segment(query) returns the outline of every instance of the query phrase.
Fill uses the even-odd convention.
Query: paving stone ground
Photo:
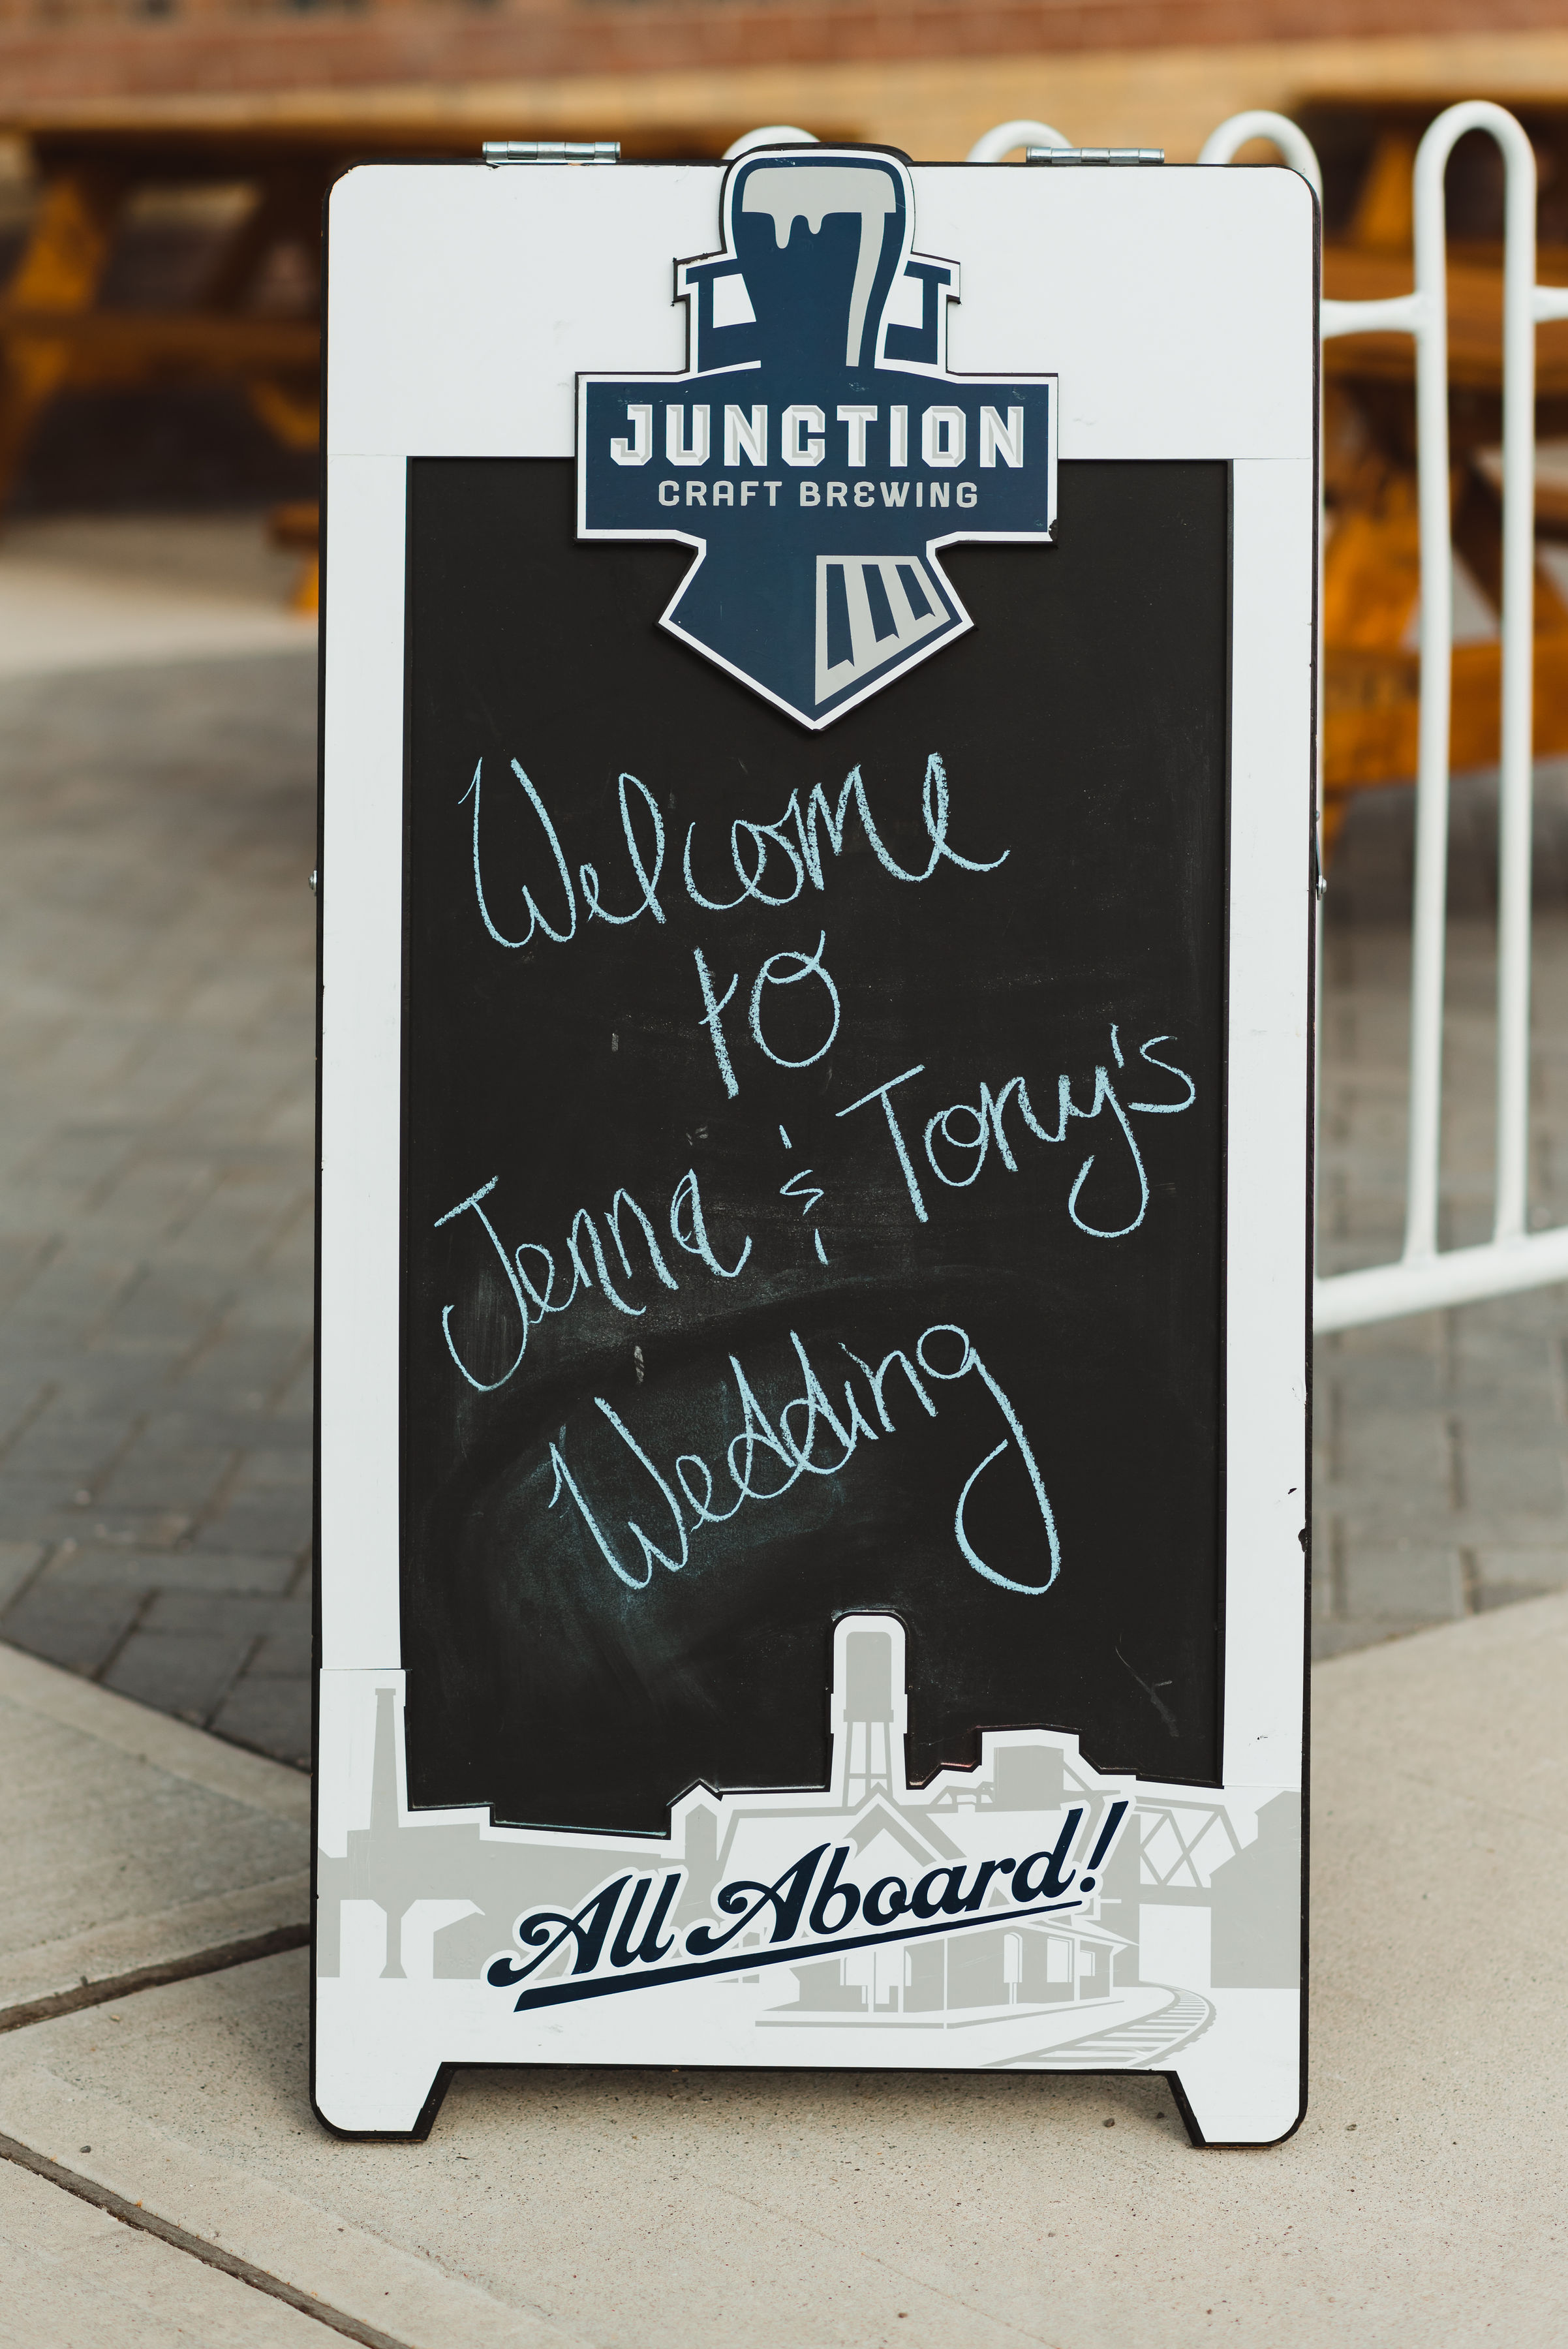
[[[0,1631],[17,1645],[280,1758],[304,1763],[309,1746],[314,914],[306,879],[315,859],[314,663],[290,656],[8,682],[0,690]]]
[[[286,1761],[308,1757],[313,1039],[314,676],[310,658],[285,655],[0,683],[0,1634],[19,1646]],[[1317,1352],[1315,1649],[1328,1654],[1568,1583],[1568,1293],[1560,1288],[1330,1338]],[[1411,795],[1397,790],[1362,798],[1335,861],[1327,908],[1320,1198],[1324,1270],[1396,1254],[1402,1208]],[[1494,796],[1484,779],[1456,787],[1444,1239],[1483,1237],[1490,1210]],[[1538,820],[1534,1193],[1539,1221],[1568,1218],[1568,767],[1542,770]]]
[[[1319,1341],[1315,1361],[1314,1652],[1322,1656],[1568,1584],[1568,1288],[1560,1287],[1335,1335]],[[1413,794],[1404,789],[1361,796],[1331,872],[1325,919],[1322,1105],[1319,1133],[1319,1270],[1324,1274],[1398,1256],[1404,1206]],[[1442,1245],[1474,1243],[1490,1236],[1495,1070],[1496,792],[1491,778],[1459,778],[1454,788],[1448,948]],[[1568,1220],[1568,761],[1537,771],[1531,1215],[1537,1226]]]

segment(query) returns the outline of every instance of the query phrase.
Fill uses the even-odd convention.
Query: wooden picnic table
[[[319,327],[317,275],[323,201],[334,180],[355,160],[478,156],[484,139],[533,136],[514,98],[491,117],[476,116],[474,92],[458,92],[450,111],[379,104],[357,111],[350,92],[326,116],[318,107],[173,103],[87,109],[85,119],[36,112],[0,125],[28,141],[40,190],[21,257],[0,299],[0,509],[47,405],[65,390],[218,384],[238,388],[263,425],[285,447],[308,451],[318,441]],[[102,298],[118,247],[135,217],[138,198],[150,191],[231,191],[248,188],[249,201],[215,240],[200,284],[179,307],[110,306]],[[711,126],[703,132],[656,128],[627,141],[628,154],[721,152],[723,139]],[[269,301],[268,264],[288,244],[307,257],[292,307]],[[297,503],[279,516],[276,535],[308,556],[298,602],[309,606],[316,592],[305,518]],[[581,136],[603,135],[603,125],[586,125]]]
[[[238,384],[268,429],[287,445],[309,449],[317,437],[319,327],[311,291],[292,316],[257,310],[254,296],[262,273],[280,243],[316,253],[323,193],[353,150],[337,136],[271,135],[120,122],[85,128],[32,128],[28,136],[40,190],[24,250],[0,303],[0,502],[4,502],[44,409],[66,388],[140,388],[161,382]],[[101,306],[99,295],[137,197],[150,189],[232,189],[239,183],[253,189],[250,203],[218,240],[193,299],[176,309]]]
[[[1501,394],[1502,259],[1501,248],[1450,247],[1448,272],[1449,380],[1451,387]],[[1325,243],[1323,284],[1325,299],[1371,302],[1410,292],[1414,283],[1413,257]],[[1375,333],[1334,339],[1324,347],[1325,373],[1364,382],[1376,378],[1409,386],[1414,378],[1413,337],[1400,333]],[[1568,398],[1568,320],[1545,323],[1537,329],[1536,370],[1538,398]],[[1542,247],[1538,252],[1537,278],[1542,284],[1568,285],[1568,248]]]
[[[132,119],[86,126],[28,126],[39,191],[22,254],[0,303],[0,505],[6,497],[48,404],[67,390],[142,388],[168,384],[236,386],[266,429],[286,447],[308,451],[318,438],[320,335],[315,280],[322,196],[357,148],[351,131],[254,130],[240,125],[140,125]],[[248,186],[251,199],[216,238],[193,297],[178,307],[105,306],[99,297],[139,196],[151,190],[231,190]],[[284,243],[311,256],[299,297],[289,312],[257,306],[256,295],[268,264]],[[296,601],[313,606],[317,577],[312,548],[301,547],[306,565]]]

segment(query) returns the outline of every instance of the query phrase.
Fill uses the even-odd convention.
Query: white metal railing
[[[1304,177],[1321,200],[1322,176],[1318,157],[1308,136],[1290,118],[1267,109],[1249,109],[1229,118],[1210,135],[1199,152],[1198,161],[1203,165],[1223,165],[1231,163],[1241,148],[1255,139],[1272,142],[1289,166]]]
[[[1015,150],[1026,153],[1031,146],[1049,146],[1064,150],[1070,149],[1072,142],[1051,126],[1031,119],[1018,119],[995,126],[977,140],[965,160],[971,163],[1000,162]]]
[[[1399,1260],[1315,1281],[1314,1325],[1320,1333],[1568,1279],[1568,1226],[1528,1232],[1534,525],[1534,335],[1537,323],[1568,317],[1568,289],[1536,285],[1535,161],[1527,133],[1501,106],[1477,99],[1449,108],[1426,130],[1415,160],[1415,291],[1386,300],[1322,303],[1323,338],[1375,331],[1409,332],[1416,343],[1421,637],[1406,1226]],[[1495,1212],[1490,1242],[1446,1251],[1438,1247],[1451,689],[1453,564],[1449,462],[1445,172],[1454,144],[1469,130],[1488,132],[1502,150],[1506,174],[1504,248],[1501,681]],[[1285,117],[1256,109],[1230,118],[1205,141],[1199,162],[1225,165],[1251,139],[1267,139],[1321,194],[1319,161],[1303,131]],[[975,144],[970,160],[996,161],[1020,145],[1068,142],[1037,123],[1005,123]]]

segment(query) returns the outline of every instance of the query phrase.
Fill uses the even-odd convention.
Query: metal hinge
[[[1115,165],[1136,166],[1162,165],[1166,157],[1163,150],[1127,148],[1059,148],[1036,146],[1026,149],[1026,160],[1032,164],[1073,165]]]
[[[619,141],[504,140],[483,142],[483,160],[492,166],[514,163],[579,164],[615,164],[620,160]]]

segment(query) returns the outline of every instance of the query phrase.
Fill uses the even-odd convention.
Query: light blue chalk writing
[[[638,920],[645,911],[651,913],[657,924],[663,925],[666,917],[656,895],[664,858],[664,829],[660,812],[651,792],[635,777],[623,772],[618,779],[619,807],[623,832],[629,858],[641,889],[641,902],[628,914],[616,915],[601,903],[597,868],[586,861],[579,868],[579,876],[587,914],[621,927]],[[650,873],[635,834],[628,796],[628,784],[639,793],[653,819],[654,855]]]
[[[772,822],[735,819],[729,825],[728,861],[738,889],[734,895],[711,896],[699,885],[694,868],[697,824],[688,825],[682,848],[681,876],[690,902],[704,913],[724,914],[750,901],[774,910],[795,903],[808,884],[820,894],[826,886],[825,849],[836,859],[843,854],[851,807],[857,815],[867,844],[885,872],[903,884],[926,884],[945,862],[970,874],[997,871],[1012,852],[986,860],[965,855],[950,841],[950,793],[944,761],[934,751],[928,755],[920,795],[922,821],[930,847],[923,867],[906,867],[891,854],[875,822],[859,765],[849,771],[833,803],[821,782],[812,788],[803,805],[800,789],[793,790],[781,815]],[[598,866],[588,861],[578,865],[576,885],[545,802],[519,761],[510,764],[544,833],[565,904],[559,926],[548,920],[526,884],[520,892],[530,919],[523,936],[512,936],[497,924],[490,909],[481,864],[482,760],[459,803],[472,798],[472,855],[476,904],[489,937],[504,948],[522,949],[538,935],[563,945],[577,935],[577,885],[581,889],[585,919],[625,927],[648,913],[659,926],[667,922],[659,890],[665,863],[665,826],[655,795],[639,777],[623,771],[618,784],[620,831],[638,899],[628,911],[615,911],[606,902]],[[639,838],[639,822],[650,822],[652,837]]]
[[[929,757],[922,789],[922,806],[927,831],[933,843],[931,858],[924,874],[907,877],[923,881],[929,878],[944,857],[967,872],[979,874],[993,871],[1008,860],[1010,850],[990,862],[977,862],[962,856],[946,842],[950,807],[948,781],[944,761],[934,752]]]
[[[937,1408],[922,1385],[909,1356],[900,1350],[890,1350],[875,1371],[846,1344],[843,1351],[863,1371],[871,1386],[877,1411],[885,1430],[895,1433],[895,1423],[888,1412],[884,1398],[884,1383],[890,1369],[896,1365],[904,1371],[914,1395],[930,1418],[937,1417]]]
[[[672,1195],[670,1219],[670,1232],[677,1244],[688,1253],[700,1257],[717,1277],[727,1279],[736,1278],[751,1255],[753,1242],[748,1235],[734,1266],[726,1267],[719,1258],[709,1239],[696,1173],[689,1170]],[[682,1211],[687,1219],[682,1228]]]
[[[797,1331],[789,1334],[802,1384],[769,1415],[738,1355],[728,1357],[741,1430],[722,1442],[724,1467],[735,1497],[725,1506],[714,1508],[715,1473],[701,1451],[684,1451],[675,1461],[672,1483],[605,1397],[594,1402],[648,1476],[675,1527],[674,1547],[661,1549],[635,1517],[626,1517],[626,1529],[642,1553],[642,1575],[628,1568],[567,1464],[560,1439],[548,1448],[555,1483],[547,1506],[554,1510],[564,1491],[571,1496],[593,1541],[620,1580],[634,1590],[646,1588],[657,1563],[671,1573],[681,1571],[692,1555],[691,1543],[705,1528],[726,1524],[748,1502],[760,1505],[782,1500],[805,1475],[832,1479],[845,1471],[861,1446],[899,1433],[884,1391],[890,1371],[901,1369],[911,1393],[929,1417],[937,1418],[940,1407],[923,1380],[950,1385],[973,1373],[997,1405],[1008,1434],[988,1450],[962,1483],[955,1506],[952,1530],[959,1553],[974,1572],[1001,1590],[1022,1596],[1043,1596],[1059,1577],[1062,1562],[1057,1527],[1033,1448],[1009,1396],[987,1367],[963,1328],[936,1323],[920,1333],[910,1354],[895,1348],[875,1370],[846,1346],[843,1350],[867,1381],[881,1431],[871,1423],[852,1379],[843,1381],[843,1405],[835,1403]],[[977,1480],[1010,1450],[1015,1450],[1027,1477],[1044,1532],[1048,1569],[1042,1580],[1024,1580],[981,1556],[967,1526],[966,1508]],[[958,1357],[945,1366],[932,1355],[951,1341]]]
[[[1069,1217],[1077,1228],[1088,1236],[1099,1238],[1124,1238],[1141,1225],[1147,1208],[1149,1190],[1141,1155],[1126,1113],[1103,1065],[1095,1070],[1096,1088],[1093,1102],[1088,1112],[1077,1110],[1067,1099],[1068,1114],[1089,1119],[1097,1115],[1103,1102],[1108,1102],[1130,1151],[1138,1179],[1140,1197],[1137,1214],[1127,1223],[1112,1230],[1088,1224],[1077,1212],[1078,1199],[1095,1162],[1093,1154],[1083,1162],[1071,1190],[1068,1204]]]
[[[802,1215],[806,1216],[825,1195],[821,1188],[813,1188],[804,1192],[798,1187],[808,1183],[814,1169],[800,1169],[780,1186],[779,1195],[793,1198],[799,1196],[803,1199]]]
[[[1190,1107],[1196,1098],[1196,1085],[1189,1075],[1156,1057],[1151,1046],[1178,1040],[1170,1036],[1156,1036],[1139,1047],[1140,1057],[1150,1064],[1179,1079],[1187,1087],[1186,1099],[1173,1103],[1129,1102],[1126,1105],[1134,1112],[1152,1114],[1177,1114]]]
[[[803,879],[802,865],[790,843],[782,837],[778,826],[735,821],[730,828],[731,863],[742,888],[733,899],[717,900],[709,898],[698,887],[692,871],[692,853],[696,824],[689,825],[683,850],[682,873],[689,895],[700,909],[711,912],[729,912],[749,899],[774,907],[789,905],[799,894]],[[769,859],[769,842],[773,842],[789,861],[793,875],[792,886],[781,896],[761,886]],[[742,862],[742,841],[749,841],[755,851],[755,862],[748,874]]]
[[[549,1463],[555,1472],[555,1482],[548,1507],[554,1509],[564,1485],[575,1502],[597,1546],[620,1580],[633,1589],[645,1588],[652,1574],[652,1558],[647,1558],[645,1574],[639,1579],[624,1568],[604,1535],[556,1443],[552,1442],[549,1448]]]
[[[765,1057],[782,1068],[799,1069],[811,1066],[829,1050],[839,1030],[841,1009],[837,988],[822,960],[826,934],[820,933],[816,949],[809,956],[790,949],[771,955],[761,967],[752,992],[749,1014],[751,1033]],[[800,1058],[792,1058],[775,1051],[767,1042],[762,1026],[762,1005],[766,986],[791,987],[815,976],[826,988],[831,1002],[832,1023],[826,1040],[813,1051]]]
[[[1179,1114],[1196,1102],[1197,1087],[1187,1072],[1155,1057],[1151,1047],[1175,1039],[1158,1035],[1138,1049],[1143,1059],[1179,1079],[1188,1088],[1185,1100],[1168,1103],[1122,1102],[1108,1066],[1095,1067],[1093,1096],[1088,1107],[1081,1107],[1073,1096],[1073,1080],[1064,1072],[1057,1078],[1057,1120],[1054,1132],[1037,1119],[1023,1078],[1012,1077],[997,1091],[982,1081],[976,1100],[951,1102],[927,1119],[922,1129],[923,1156],[937,1180],[950,1189],[968,1188],[979,1179],[992,1148],[1009,1174],[1020,1168],[1005,1125],[1009,1104],[1013,1103],[1024,1127],[1040,1142],[1054,1146],[1066,1140],[1070,1120],[1092,1121],[1108,1109],[1127,1146],[1139,1191],[1138,1207],[1130,1220],[1116,1227],[1097,1226],[1079,1206],[1097,1154],[1091,1152],[1078,1166],[1066,1203],[1071,1222],[1089,1237],[1124,1238],[1140,1226],[1147,1212],[1150,1192],[1142,1155],[1127,1112]],[[917,1220],[929,1221],[926,1204],[891,1092],[922,1071],[922,1063],[862,1097],[836,1114],[846,1116],[874,1100],[881,1100],[898,1162]],[[1118,1031],[1112,1028],[1113,1050],[1121,1061]]]
[[[690,1555],[687,1531],[676,1496],[667,1482],[611,1405],[602,1398],[595,1398],[598,1408],[656,1485],[672,1516],[679,1545],[679,1557],[671,1557],[657,1547],[637,1522],[628,1520],[628,1528],[642,1548],[649,1577],[656,1562],[672,1573],[682,1569]]]
[[[468,1382],[481,1392],[493,1392],[507,1382],[524,1360],[531,1320],[518,1276],[493,1225],[481,1204],[496,1188],[499,1177],[493,1177],[457,1206],[435,1220],[435,1229],[471,1209],[475,1213],[499,1258],[518,1309],[521,1324],[521,1337],[514,1361],[497,1381],[483,1381],[469,1370],[459,1353],[450,1330],[453,1306],[445,1306],[441,1318],[443,1336],[453,1362]]]
[[[921,1223],[929,1220],[893,1104],[889,1097],[894,1089],[921,1073],[925,1064],[917,1064],[835,1113],[840,1118],[850,1115],[875,1099],[882,1102],[888,1125],[917,1217]]]
[[[487,932],[497,944],[513,950],[527,947],[537,930],[557,944],[569,942],[576,931],[576,905],[571,877],[555,827],[535,788],[516,760],[511,765],[543,827],[556,864],[566,905],[566,927],[560,931],[551,926],[540,910],[531,892],[525,885],[521,893],[529,915],[529,928],[520,939],[507,936],[497,927],[489,912],[482,879],[480,852],[480,828],[482,760],[462,799],[472,796],[472,866],[477,902]]]
[[[739,1090],[723,1030],[722,1014],[732,997],[739,983],[739,974],[732,976],[722,999],[716,998],[708,965],[700,948],[693,949],[703,999],[707,1008],[700,1024],[709,1028],[719,1071],[728,1097],[733,1099]]]
[[[1005,1439],[977,1465],[962,1488],[955,1514],[954,1531],[961,1548],[973,1569],[989,1582],[1021,1595],[1041,1595],[1051,1587],[1060,1571],[1060,1550],[1054,1518],[1032,1446],[1006,1393],[987,1369],[964,1331],[956,1325],[933,1325],[919,1340],[915,1352],[922,1369],[935,1380],[957,1380],[973,1370],[998,1404],[1025,1467],[1046,1534],[1051,1568],[1044,1582],[1029,1585],[1003,1576],[980,1557],[968,1537],[964,1519],[969,1495],[980,1475],[1009,1448]],[[931,1338],[955,1338],[964,1350],[956,1368],[943,1371],[928,1358],[926,1349]]]
[[[468,1212],[474,1214],[502,1267],[518,1318],[520,1330],[513,1361],[498,1379],[484,1380],[464,1361],[452,1334],[453,1304],[443,1307],[440,1321],[448,1351],[464,1380],[480,1393],[493,1392],[508,1382],[524,1360],[531,1330],[547,1314],[566,1312],[583,1292],[597,1288],[607,1304],[623,1315],[640,1318],[648,1309],[619,1293],[618,1278],[628,1286],[636,1278],[622,1218],[630,1218],[640,1232],[649,1271],[664,1288],[676,1292],[680,1285],[663,1253],[654,1226],[637,1200],[623,1187],[617,1190],[602,1217],[620,1271],[614,1275],[597,1217],[585,1206],[576,1213],[569,1227],[566,1254],[572,1271],[572,1286],[564,1299],[555,1300],[556,1257],[545,1244],[527,1240],[509,1253],[483,1204],[496,1188],[499,1177],[494,1176],[434,1221],[437,1229]],[[670,1238],[684,1253],[700,1258],[715,1276],[728,1280],[737,1277],[751,1255],[752,1242],[748,1235],[732,1267],[722,1263],[710,1238],[696,1171],[689,1169],[671,1194],[668,1221]],[[529,1261],[543,1261],[542,1287],[528,1270]]]
[[[626,1279],[631,1279],[631,1265],[620,1230],[620,1216],[628,1207],[641,1227],[654,1273],[665,1287],[674,1291],[679,1286],[664,1259],[648,1216],[628,1192],[622,1188],[616,1191],[606,1218]],[[576,1236],[579,1224],[587,1226],[602,1290],[621,1311],[639,1314],[647,1309],[629,1306],[616,1295],[608,1278],[596,1225],[586,1210],[580,1210],[573,1224],[570,1248],[575,1269],[579,1264]],[[592,1286],[583,1269],[583,1286]]]
[[[968,1187],[977,1179],[984,1164],[990,1143],[990,1126],[985,1102],[979,1108],[965,1102],[950,1105],[928,1121],[923,1139],[928,1160],[939,1179],[950,1187]],[[931,1137],[939,1131],[950,1148],[972,1150],[975,1161],[968,1174],[955,1175],[946,1173],[937,1156]],[[967,1118],[974,1121],[975,1132],[967,1143],[951,1131],[951,1120]],[[998,1138],[1006,1145],[998,1123]]]

